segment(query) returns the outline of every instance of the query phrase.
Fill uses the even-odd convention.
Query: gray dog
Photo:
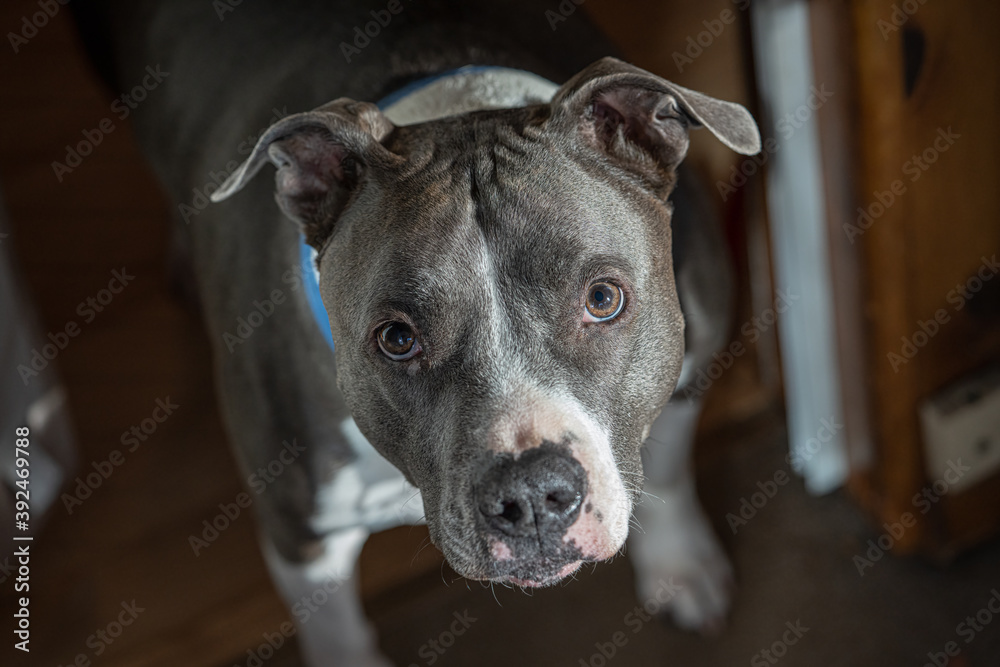
[[[81,7],[82,25],[97,25],[114,46],[118,82],[128,82],[153,63],[169,78],[135,114],[139,139],[179,206],[201,303],[212,339],[226,425],[246,474],[282,460],[284,472],[256,483],[264,549],[274,577],[301,624],[300,643],[309,664],[385,665],[358,604],[353,576],[356,557],[370,532],[424,520],[452,568],[468,578],[532,586],[552,585],[588,562],[609,559],[623,547],[633,514],[645,530],[631,542],[640,596],[654,596],[664,581],[676,583],[669,609],[684,627],[711,628],[727,610],[731,570],[696,500],[688,456],[699,405],[673,397],[726,340],[731,278],[710,208],[678,173],[691,128],[704,127],[739,154],[754,154],[761,147],[756,125],[745,108],[698,94],[607,55],[614,50],[580,15],[554,26],[534,3],[390,2],[360,9],[331,3],[211,3],[199,0]],[[323,586],[330,599],[304,616],[294,603]],[[324,311],[317,322],[309,301],[315,268]],[[313,109],[264,125],[273,108]],[[253,177],[271,162],[277,168],[275,186]],[[201,205],[207,184],[217,205]]]

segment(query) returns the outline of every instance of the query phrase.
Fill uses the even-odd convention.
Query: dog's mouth
[[[583,551],[572,541],[548,542],[542,549],[537,541],[536,543],[502,541],[492,538],[485,572],[481,571],[471,578],[503,584],[510,584],[526,588],[539,588],[554,585],[575,574],[584,563],[604,560],[606,555],[590,554]]]
[[[479,534],[473,543],[445,539],[438,543],[448,562],[458,575],[470,580],[505,585],[514,585],[524,588],[539,588],[554,585],[575,573],[586,562],[595,562],[605,559],[596,554],[590,554],[583,551],[571,540],[551,539],[541,540],[537,538],[516,540]],[[444,529],[442,537],[447,536],[450,531],[442,525]],[[436,533],[431,522],[432,536]]]
[[[508,583],[523,587],[532,588],[539,588],[553,585],[574,574],[582,565],[586,561],[578,560],[567,564],[552,576],[540,578],[525,578],[510,576],[505,579],[499,580],[503,583]]]
[[[574,574],[586,562],[594,562],[593,559],[583,558],[567,562],[563,561],[561,565],[550,562],[538,563],[520,563],[513,566],[505,563],[506,567],[493,563],[494,572],[487,575],[475,575],[465,574],[466,578],[486,582],[515,585],[526,588],[541,588],[556,584]]]

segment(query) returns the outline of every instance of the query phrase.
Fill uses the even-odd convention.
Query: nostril
[[[500,520],[504,520],[511,523],[516,523],[524,516],[524,511],[520,503],[516,500],[507,500],[502,499],[495,499],[491,502],[485,502],[480,504],[480,510],[483,515],[488,518]]]
[[[509,495],[501,495],[479,505],[480,511],[487,523],[492,529],[509,536],[525,535],[533,531],[534,518],[531,512],[531,505],[525,500],[520,500]]]
[[[575,510],[579,505],[582,499],[580,494],[570,491],[563,490],[550,492],[545,496],[544,503],[545,510],[554,514],[568,514]]]
[[[516,524],[523,516],[523,511],[518,503],[514,502],[503,502],[503,510],[499,516],[512,524]]]

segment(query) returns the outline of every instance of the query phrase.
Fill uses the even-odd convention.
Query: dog
[[[425,520],[432,540],[456,572],[468,578],[534,588],[563,580],[585,563],[607,560],[623,549],[633,515],[644,530],[629,541],[640,597],[651,597],[664,579],[681,583],[669,610],[682,627],[712,630],[726,617],[732,578],[730,566],[697,502],[688,456],[700,405],[680,396],[685,385],[727,340],[732,278],[711,205],[682,167],[692,128],[705,128],[738,154],[759,153],[760,135],[747,109],[684,88],[614,57],[615,50],[580,14],[554,27],[533,3],[392,1],[374,8],[312,3],[149,2],[81,4],[76,13],[112,47],[116,81],[127,82],[154,63],[169,75],[161,90],[133,113],[138,139],[178,206],[178,240],[190,255],[198,297],[213,345],[223,418],[245,475],[282,460],[284,470],[256,488],[262,547],[277,586],[290,605],[323,587],[329,597],[297,630],[307,664],[387,665],[356,598],[355,561],[369,533]],[[254,176],[274,164],[275,184]],[[294,113],[266,120],[277,107]]]

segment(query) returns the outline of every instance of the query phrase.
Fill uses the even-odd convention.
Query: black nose
[[[480,478],[475,487],[475,499],[489,529],[510,537],[526,537],[536,535],[543,537],[561,536],[576,519],[587,490],[586,473],[581,464],[564,447],[545,442],[542,446],[525,451],[516,459],[507,455],[498,457]]]

